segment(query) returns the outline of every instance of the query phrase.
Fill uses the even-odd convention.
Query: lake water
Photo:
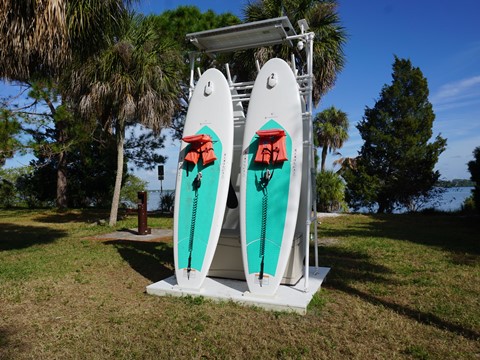
[[[425,209],[433,209],[441,211],[455,211],[460,210],[466,198],[468,198],[471,194],[473,187],[454,187],[452,188],[444,188],[442,192],[432,199],[419,207],[418,211]],[[361,208],[356,212],[365,213],[370,212],[367,208]],[[394,210],[394,213],[403,213],[407,211],[407,209],[398,209]]]
[[[446,211],[455,211],[460,209],[466,198],[471,195],[472,187],[455,187],[453,188],[446,188],[444,192],[438,196],[439,197],[423,206],[422,208],[433,208],[437,210]],[[160,191],[148,191],[148,211],[152,211],[160,209]],[[170,193],[174,192],[174,190],[164,190],[163,193]]]
[[[161,205],[161,195],[160,191],[156,190],[152,191],[147,191],[148,195],[147,202],[147,210],[150,211],[154,211],[159,209]],[[176,191],[172,190],[163,190],[162,194],[170,193],[174,193]]]
[[[441,194],[438,199],[438,204],[428,204],[422,208],[434,207],[436,210],[449,211],[455,211],[460,209],[464,202],[466,198],[472,195],[473,187],[455,187],[453,188],[446,188],[444,193]]]

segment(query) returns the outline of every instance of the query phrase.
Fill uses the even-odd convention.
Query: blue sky
[[[355,157],[363,142],[355,126],[362,117],[366,106],[373,107],[383,85],[390,84],[394,55],[411,60],[414,66],[419,67],[428,81],[431,101],[436,115],[433,131],[435,136],[440,133],[448,142],[446,151],[441,155],[437,167],[444,179],[470,178],[466,163],[473,158],[472,153],[475,147],[480,146],[480,22],[478,18],[480,11],[480,0],[370,0],[366,1],[350,0],[339,0],[339,11],[341,22],[349,35],[345,48],[347,63],[334,88],[323,98],[317,111],[333,105],[347,113],[351,124],[350,138],[340,151],[343,156]],[[159,14],[164,10],[173,9],[180,5],[196,5],[203,11],[211,9],[218,13],[229,11],[241,17],[245,0],[186,1],[156,0],[144,0],[136,7],[138,12]],[[174,184],[178,145],[167,140],[165,153],[169,158],[166,165],[164,189],[172,189]],[[137,175],[150,182],[150,188],[160,188],[155,172],[136,171]],[[331,164],[336,157],[328,156],[327,163]],[[19,161],[10,160],[10,165],[17,165]]]

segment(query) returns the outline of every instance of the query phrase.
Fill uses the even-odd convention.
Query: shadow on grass
[[[363,253],[352,251],[343,248],[327,246],[329,247],[321,247],[320,254],[321,252],[320,262],[322,266],[330,267],[332,270],[329,276],[329,280],[335,280],[349,282],[358,281],[380,283],[392,283],[392,280],[386,278],[386,274],[391,274],[391,270],[386,267],[375,263],[373,259],[368,255]],[[313,262],[312,256],[309,263]],[[313,248],[310,253],[313,254]]]
[[[13,353],[13,348],[17,354],[19,350],[23,350],[24,344],[21,344],[17,342],[13,342],[9,339],[14,333],[15,332],[4,327],[0,327],[0,358],[3,359],[13,358],[14,357],[9,357],[9,354]]]
[[[354,288],[338,280],[330,282],[330,285],[338,290],[345,292],[351,295],[357,296],[365,301],[377,306],[379,305],[383,307],[391,310],[401,315],[408,317],[413,320],[426,325],[433,326],[439,329],[448,331],[464,337],[471,340],[476,341],[480,340],[480,333],[457,324],[454,324],[445,320],[434,314],[420,311],[380,298],[363,291]]]
[[[322,229],[322,236],[329,237],[345,237],[350,236],[367,238],[371,237],[386,238],[396,240],[408,241],[414,243],[440,248],[450,252],[452,262],[456,264],[470,264],[475,256],[480,254],[480,239],[478,235],[480,232],[480,217],[476,216],[462,216],[447,214],[406,214],[402,215],[368,215],[373,221],[369,223],[363,223],[359,225],[355,225],[341,230],[333,229]],[[465,259],[462,258],[461,254],[465,255]]]
[[[336,238],[347,237],[367,238],[374,237],[405,241],[436,247],[449,252],[451,262],[464,264],[469,261],[473,264],[478,261],[479,246],[478,235],[480,228],[477,219],[450,216],[396,215],[391,218],[374,215],[374,221],[369,223],[353,224],[347,228],[337,229],[322,229],[322,236]],[[326,286],[357,297],[376,306],[381,306],[423,324],[446,330],[474,341],[480,339],[480,333],[472,329],[448,321],[430,312],[423,312],[370,293],[356,288],[354,283],[393,284],[395,280],[388,279],[388,275],[393,273],[390,269],[376,263],[375,258],[365,253],[351,250],[338,246],[322,246],[320,250],[320,265],[331,267]]]
[[[113,245],[117,250],[124,260],[128,262],[133,269],[146,278],[153,282],[157,282],[172,275],[173,275],[173,249],[170,244],[161,242],[144,242],[124,240],[113,240],[104,242],[107,245]]]
[[[26,248],[38,244],[45,244],[50,243],[58,239],[67,236],[67,231],[52,229],[47,227],[20,225],[9,223],[0,223],[0,251],[20,249]]]
[[[148,211],[147,215],[149,216],[147,217],[158,218],[173,218],[173,213],[171,212],[152,211],[151,211]]]
[[[49,214],[44,214],[39,216],[34,219],[37,221],[43,223],[70,223],[75,222],[79,223],[92,222],[108,218],[109,214],[109,211],[104,209],[83,209],[79,210],[71,210],[59,211],[53,212]]]

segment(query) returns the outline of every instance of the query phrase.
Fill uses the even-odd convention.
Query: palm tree
[[[317,187],[316,186],[317,194],[317,208],[322,212],[333,212],[347,209],[345,198],[345,184],[339,175],[339,174],[331,170],[319,172],[316,177]]]
[[[339,17],[336,11],[337,5],[335,0],[262,0],[248,3],[244,10],[245,20],[250,22],[283,16],[287,16],[294,25],[301,19],[306,19],[311,31],[315,33],[316,40],[313,48],[314,76],[313,99],[316,107],[321,97],[334,85],[337,75],[343,68],[345,61],[343,46],[346,40],[346,32],[339,22]],[[272,57],[277,55],[289,61],[288,55],[291,49],[284,47],[261,48],[255,51],[254,56],[262,64]],[[252,63],[251,59],[239,59],[242,66]],[[252,56],[248,51],[239,56]]]
[[[79,0],[75,1],[59,0],[38,0],[34,1],[0,0],[0,78],[23,81],[30,80],[31,76],[54,77],[61,74],[73,58],[78,56],[84,58],[97,49],[105,40],[105,34],[111,33],[112,27],[116,27],[116,20],[121,17],[132,0]]]
[[[116,224],[124,164],[125,126],[135,123],[141,123],[158,133],[162,127],[169,123],[178,103],[180,68],[181,70],[181,56],[171,45],[164,42],[161,35],[140,17],[132,15],[125,19],[122,31],[115,40],[111,40],[105,51],[87,61],[78,71],[73,72],[71,83],[74,97],[79,99],[80,112],[87,117],[99,119],[104,127],[115,133],[117,145],[117,172],[109,223],[112,227]]]
[[[340,166],[339,170],[336,172],[341,175],[342,174],[349,169],[355,170],[357,167],[357,162],[359,159],[359,157],[344,157],[338,152],[335,154],[341,156],[341,157],[333,161],[333,165],[336,166]]]
[[[321,172],[325,171],[325,165],[327,153],[329,151],[334,151],[341,148],[343,144],[348,138],[349,121],[346,113],[333,106],[324,110],[316,115],[313,122],[314,124],[314,135],[317,146],[322,147],[321,160]]]
[[[40,97],[50,110],[56,136],[57,180],[57,190],[56,205],[60,208],[67,208],[67,154],[68,144],[71,139],[67,131],[68,122],[65,116],[59,116],[59,110],[48,94],[52,85],[60,93],[64,110],[68,107],[64,100],[66,96],[65,90],[59,85],[65,82],[59,79],[67,75],[74,61],[82,62],[105,45],[106,41],[115,32],[131,0],[78,0],[74,1],[58,0],[38,0],[34,1],[0,0],[0,78],[21,82],[31,87],[32,82],[49,84],[46,91],[37,92],[45,95]]]

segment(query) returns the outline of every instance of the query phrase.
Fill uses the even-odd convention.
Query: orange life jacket
[[[190,146],[187,154],[184,159],[195,164],[196,165],[201,155],[202,157],[203,165],[206,165],[216,160],[217,159],[214,152],[212,140],[210,136],[205,134],[198,134],[198,135],[185,136],[182,140],[190,144]]]
[[[281,162],[288,160],[286,153],[286,146],[285,142],[286,134],[283,129],[272,129],[270,130],[260,130],[255,133],[259,136],[258,143],[259,143],[257,151],[255,158],[255,162],[260,163],[268,164],[272,163]]]

